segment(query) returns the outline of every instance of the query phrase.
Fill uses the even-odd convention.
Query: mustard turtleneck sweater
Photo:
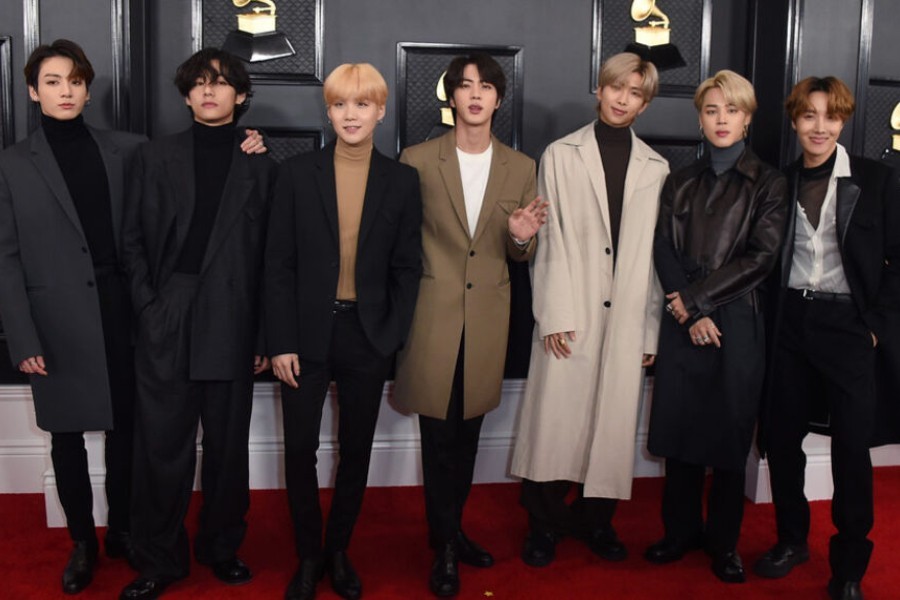
[[[350,145],[337,138],[334,161],[340,244],[340,269],[336,297],[340,300],[356,300],[355,271],[358,237],[373,146],[372,137],[358,145]]]

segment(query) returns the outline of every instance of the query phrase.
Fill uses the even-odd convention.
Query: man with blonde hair
[[[532,271],[535,325],[530,366],[511,471],[523,479],[521,503],[529,513],[529,532],[521,554],[525,564],[542,567],[553,561],[557,539],[568,534],[586,542],[594,554],[608,560],[624,560],[627,552],[610,523],[618,500],[630,497],[643,368],[654,363],[662,302],[662,294],[653,269],[652,244],[660,190],[668,170],[667,162],[634,134],[629,127],[646,108],[658,90],[658,75],[654,65],[629,52],[610,57],[600,69],[597,120],[549,145],[541,160],[538,193],[550,203],[548,223],[541,233]],[[573,484],[578,484],[578,497],[571,506],[564,501]]]

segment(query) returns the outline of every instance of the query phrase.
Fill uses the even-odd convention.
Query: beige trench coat
[[[399,160],[418,169],[421,184],[423,208],[422,244],[423,248],[423,273],[411,329],[405,346],[398,355],[393,403],[400,409],[439,419],[446,419],[452,381],[462,335],[465,329],[464,394],[464,417],[468,419],[484,414],[499,405],[508,336],[510,301],[510,284],[506,258],[524,262],[534,254],[535,240],[523,249],[518,248],[508,234],[507,219],[515,209],[525,206],[535,198],[535,164],[533,160],[493,139],[493,154],[485,195],[474,235],[469,235],[463,191],[456,151],[455,132],[451,130],[443,136],[406,149]]]
[[[537,481],[565,480],[585,483],[585,496],[629,499],[631,493],[636,431],[642,387],[642,354],[656,354],[663,295],[653,268],[652,247],[661,188],[668,171],[668,162],[632,133],[632,149],[627,169],[615,277],[603,167],[592,123],[551,144],[542,156],[538,192],[551,203],[548,222],[539,233],[539,243],[532,271],[535,325],[528,378],[511,469],[512,474]],[[545,353],[542,338],[550,333],[574,331],[577,339],[570,343],[572,355],[564,360]]]

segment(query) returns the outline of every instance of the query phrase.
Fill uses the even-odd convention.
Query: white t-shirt
[[[474,235],[482,205],[489,176],[492,157],[492,144],[485,151],[477,154],[466,153],[458,148],[456,150],[460,167],[460,173],[463,189],[469,233],[470,237]]]

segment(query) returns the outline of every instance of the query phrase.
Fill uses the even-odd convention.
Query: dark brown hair
[[[497,92],[498,102],[504,98],[506,87],[506,76],[501,66],[493,57],[485,53],[474,53],[469,55],[458,56],[453,59],[447,69],[444,79],[444,89],[448,100],[453,98],[454,91],[462,85],[465,67],[470,64],[475,65],[482,80],[494,86]]]
[[[39,46],[31,53],[24,67],[24,73],[27,85],[37,89],[41,63],[46,59],[58,56],[71,59],[74,64],[73,69],[69,76],[82,79],[88,88],[95,77],[94,71],[92,66],[81,47],[76,43],[66,39],[57,39],[49,45],[45,44]]]
[[[249,106],[249,99],[252,94],[250,78],[242,61],[228,52],[215,48],[205,48],[195,53],[178,67],[174,79],[174,83],[183,97],[188,97],[198,80],[213,82],[221,76],[234,88],[237,94],[245,94],[247,98],[243,103],[235,106],[235,120],[245,112]],[[218,69],[215,68],[214,61],[218,63]]]

